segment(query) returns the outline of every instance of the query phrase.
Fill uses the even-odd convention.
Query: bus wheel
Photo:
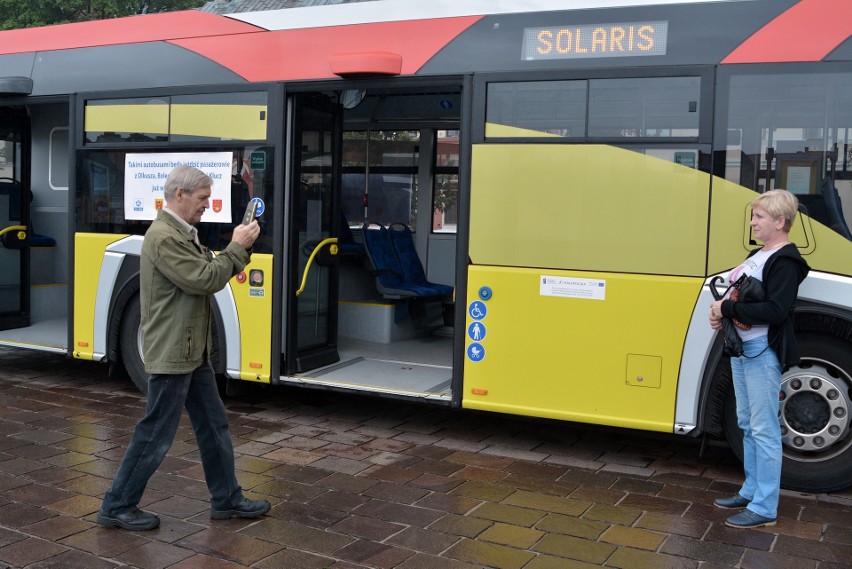
[[[817,333],[803,333],[797,338],[802,358],[800,365],[790,368],[781,378],[779,418],[783,441],[782,486],[787,489],[814,493],[835,491],[847,487],[852,479],[852,420],[849,415],[852,410],[852,352],[848,344],[835,337]],[[743,455],[742,434],[737,425],[735,399],[732,386],[725,404],[725,427],[732,450],[742,460]]]
[[[148,375],[145,371],[142,355],[142,333],[140,323],[141,310],[138,293],[130,299],[125,309],[120,326],[120,350],[125,369],[136,387],[143,393],[147,394],[147,387]]]

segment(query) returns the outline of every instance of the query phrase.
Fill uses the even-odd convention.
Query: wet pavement
[[[211,520],[203,474],[189,421],[185,416],[168,457],[150,482],[141,507],[162,517],[160,529],[137,533],[100,528],[94,517],[145,403],[128,380],[109,380],[106,365],[69,360],[62,356],[0,347],[0,568],[106,569],[116,567],[148,569],[355,569],[442,569],[721,568],[835,569],[852,566],[852,490],[823,496],[782,491],[778,526],[756,530],[734,530],[723,525],[729,512],[712,507],[712,499],[734,493],[741,478],[740,466],[725,445],[711,445],[700,459],[698,440],[448,409],[365,397],[287,388],[266,388],[226,401],[237,458],[238,477],[249,497],[270,499],[274,508],[258,520]]]

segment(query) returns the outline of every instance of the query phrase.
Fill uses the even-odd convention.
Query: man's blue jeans
[[[242,491],[235,477],[234,456],[225,409],[217,390],[215,375],[209,363],[205,363],[193,372],[183,375],[153,375],[149,378],[146,414],[137,424],[125,455],[101,507],[101,514],[116,515],[137,508],[148,481],[162,462],[171,446],[178,427],[183,407],[187,409],[199,448],[207,485],[211,495],[211,508],[219,510],[228,509],[242,499]]]
[[[779,421],[779,399],[782,370],[775,352],[768,345],[768,337],[762,336],[743,343],[744,356],[731,358],[738,424],[743,432],[743,459],[745,480],[738,494],[751,501],[747,509],[767,518],[776,518],[779,498],[782,457],[782,439]]]

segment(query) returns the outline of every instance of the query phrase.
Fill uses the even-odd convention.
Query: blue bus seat
[[[33,233],[31,226],[30,243],[30,247],[40,247],[47,248],[56,246],[56,241],[52,237],[45,235]]]
[[[830,178],[825,178],[821,184],[820,191],[825,202],[827,213],[827,225],[842,235],[847,239],[852,239],[852,233],[849,228],[843,213],[839,194],[833,182]]]
[[[408,226],[402,223],[392,223],[387,230],[402,271],[405,282],[412,283],[435,290],[438,296],[453,297],[453,287],[448,285],[433,283],[427,280],[423,266],[415,248],[412,231]]]
[[[356,241],[346,218],[341,210],[341,224],[338,239],[338,245],[341,255],[352,257],[356,257],[365,254],[365,247],[363,244]]]
[[[0,196],[5,195],[9,197],[10,224],[13,225],[20,221],[21,202],[20,195],[20,181],[4,179],[0,180]],[[31,219],[30,221],[28,235],[28,242],[31,247],[54,247],[56,244],[56,240],[49,236],[36,233]],[[4,245],[8,245],[18,249],[20,242],[13,241],[12,239],[4,239]],[[31,204],[33,200],[33,193],[29,189],[29,200]]]
[[[386,299],[408,299],[438,297],[442,295],[436,289],[420,283],[410,282],[405,279],[403,269],[391,243],[387,228],[377,222],[366,222],[363,226],[363,237],[366,254],[372,268],[371,271],[375,277],[378,292]]]

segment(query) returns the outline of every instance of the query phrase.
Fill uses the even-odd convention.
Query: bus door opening
[[[340,211],[335,195],[340,179],[339,169],[341,132],[339,107],[333,99],[322,93],[295,94],[290,100],[290,122],[293,128],[289,174],[289,231],[285,238],[286,270],[285,318],[283,330],[283,354],[282,369],[287,375],[300,374],[315,368],[335,363],[340,359],[337,352],[338,272],[337,263],[339,222],[335,213]]]
[[[0,107],[0,330],[27,327],[30,323],[29,248],[30,244],[29,131],[29,120],[25,109],[9,107]]]
[[[453,378],[454,313],[459,153],[458,135],[461,92],[459,86],[423,87],[396,85],[296,96],[291,101],[290,231],[288,288],[292,290],[285,306],[284,353],[281,380],[320,387],[451,401]]]

